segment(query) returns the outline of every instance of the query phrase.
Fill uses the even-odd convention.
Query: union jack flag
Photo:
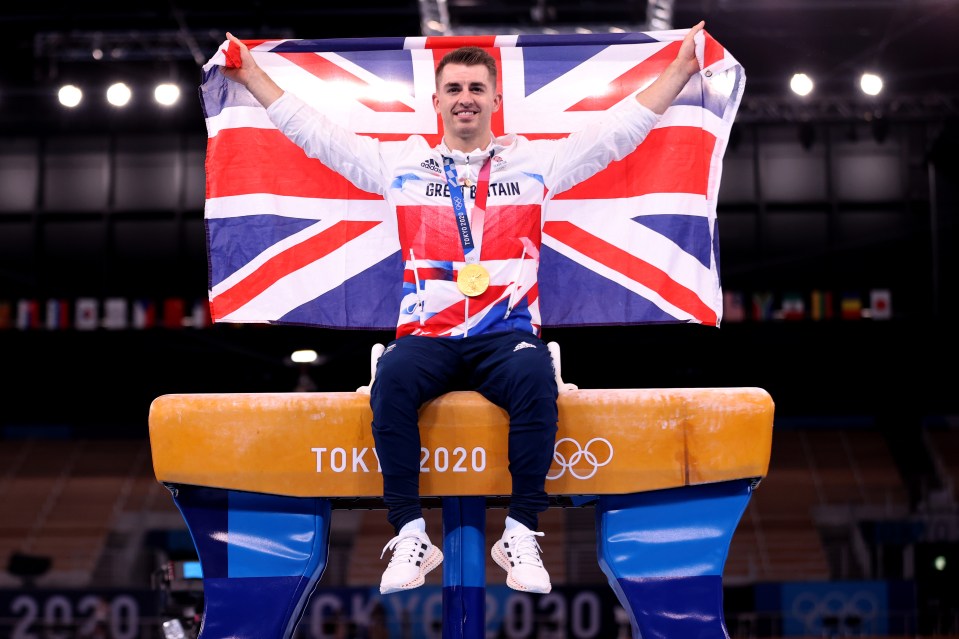
[[[261,322],[343,328],[388,329],[396,327],[403,272],[395,215],[381,197],[359,189],[299,149],[275,128],[262,108],[243,86],[229,81],[219,72],[231,53],[226,42],[205,66],[200,92],[208,132],[206,222],[209,258],[209,294],[214,322]],[[743,67],[706,32],[696,38],[700,68],[636,151],[570,190],[558,195],[546,207],[540,262],[539,296],[543,327],[690,322],[718,326],[723,315],[716,211],[724,151],[746,82]],[[245,41],[257,62],[285,90],[292,91],[347,129],[383,140],[400,140],[417,133],[433,144],[440,142],[441,122],[432,105],[435,65],[448,50],[464,45],[484,46],[497,60],[504,106],[493,116],[493,134],[516,133],[534,139],[562,137],[650,84],[674,57],[686,30],[612,34]]]

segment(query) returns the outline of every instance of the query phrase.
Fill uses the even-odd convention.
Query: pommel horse
[[[194,540],[203,573],[204,611],[199,639],[290,639],[327,564],[331,509],[381,507],[382,481],[373,444],[368,394],[361,392],[314,392],[304,393],[177,394],[160,396],[150,405],[149,426],[155,477],[169,488]],[[547,488],[554,506],[595,506],[599,565],[631,621],[633,637],[645,639],[728,639],[723,612],[722,574],[732,536],[754,490],[769,469],[774,406],[770,395],[761,388],[580,389],[564,384],[559,399],[559,430]],[[511,494],[506,451],[508,416],[475,392],[451,392],[424,405],[420,412],[422,449],[421,496],[441,499],[443,511],[443,639],[485,639],[486,500]]]

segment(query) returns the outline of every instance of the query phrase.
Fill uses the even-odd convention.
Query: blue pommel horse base
[[[368,397],[361,392],[163,395],[152,403],[149,420],[155,476],[168,487],[191,533],[201,563],[205,605],[199,639],[290,639],[326,566],[332,508],[381,507],[382,482],[373,445]],[[732,536],[756,486],[769,470],[774,406],[767,392],[758,388],[706,388],[702,389],[570,390],[559,395],[559,431],[547,489],[556,506],[595,506],[599,565],[631,621],[633,637],[645,639],[728,639],[723,612],[722,573]],[[443,514],[443,639],[485,639],[486,500],[510,495],[506,449],[508,416],[475,392],[453,392],[424,405],[420,413],[423,460],[429,471],[421,474],[421,496],[441,499]]]

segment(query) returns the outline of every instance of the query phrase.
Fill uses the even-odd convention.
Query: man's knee
[[[525,365],[514,366],[511,392],[520,400],[526,403],[531,403],[540,401],[555,402],[558,396],[558,390],[552,365],[550,360],[544,361],[540,358],[528,361]]]
[[[401,392],[412,387],[420,372],[416,370],[416,357],[410,353],[406,353],[404,348],[394,341],[384,351],[377,361],[374,382],[370,393],[383,392]]]

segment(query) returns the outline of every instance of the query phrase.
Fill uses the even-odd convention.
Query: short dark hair
[[[440,74],[447,64],[457,64],[468,66],[484,65],[488,70],[491,77],[494,90],[495,90],[497,79],[497,68],[495,59],[487,52],[483,48],[472,46],[465,46],[453,50],[444,55],[437,67],[435,74],[435,78],[438,85]]]

